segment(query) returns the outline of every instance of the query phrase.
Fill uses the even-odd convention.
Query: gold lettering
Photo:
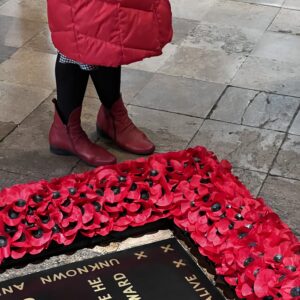
[[[93,265],[89,265],[89,266],[92,270],[93,271],[101,269],[100,268],[98,264],[96,263]]]
[[[200,285],[200,283],[198,282],[191,282],[189,283],[193,285],[194,290],[199,291],[197,289]],[[200,289],[201,291],[201,288]]]
[[[60,280],[64,278],[65,279],[67,279],[66,275],[62,274],[64,273],[60,273],[58,274],[54,274],[53,277],[53,281]]]
[[[112,299],[111,295],[109,294],[105,295],[107,296],[98,296],[98,300],[107,300]]]
[[[127,279],[123,281],[119,281],[118,284],[119,287],[124,287],[130,285],[129,281],[127,280],[129,279]]]
[[[186,276],[185,279],[192,285],[194,290],[199,293],[200,292],[204,291],[204,293],[200,294],[199,295],[200,299],[201,298],[208,296],[209,296],[209,298],[205,298],[206,300],[210,300],[212,299],[209,292],[203,287],[201,287],[201,284],[196,276],[196,275],[193,274],[192,276]]]
[[[40,281],[41,280],[43,284],[51,283],[52,281],[52,280],[49,275],[45,278],[46,277],[40,277]]]
[[[14,291],[12,287],[12,286],[7,287],[9,288],[2,288],[2,292],[4,296],[5,295],[8,293],[12,294]]]
[[[16,289],[17,289],[21,291],[24,289],[24,282],[20,283],[22,284],[16,285],[17,284],[13,285]]]
[[[192,281],[197,280],[197,279],[196,275],[193,275],[189,277],[187,275],[185,278],[188,282]]]
[[[206,289],[204,294],[200,294],[200,296],[201,298],[207,296],[209,296],[210,295],[208,291],[207,292]]]
[[[79,274],[88,273],[89,271],[87,267],[85,266],[82,268],[77,268],[77,270]]]
[[[137,292],[133,290],[133,286],[132,285],[128,287],[122,292],[125,294],[137,294]]]
[[[126,277],[126,275],[122,273],[116,273],[114,276],[114,280],[116,280],[118,284],[119,287],[128,287],[123,290],[123,294],[126,294],[127,299],[132,300],[140,300],[141,298],[138,294],[134,289],[133,286]]]
[[[68,270],[66,273],[67,276],[69,277],[73,277],[77,275],[77,271],[75,270]]]
[[[98,263],[101,269],[105,267],[110,267],[110,265],[108,261],[104,261],[106,262],[100,262]]]
[[[101,277],[97,277],[97,280],[88,280],[88,282],[91,286],[95,293],[98,292],[105,290],[106,290],[106,288],[102,282],[100,278]]]
[[[88,280],[88,283],[91,285],[96,285],[102,282],[100,278],[101,277],[97,277],[97,279],[95,280]]]
[[[119,266],[120,262],[118,259],[110,259],[110,261],[109,261],[112,267],[113,266],[115,265],[113,264],[118,264]]]
[[[114,275],[114,279],[117,281],[124,279],[126,279],[126,278],[125,274],[121,273],[118,273]]]
[[[129,300],[141,300],[141,297],[138,295],[126,295]]]

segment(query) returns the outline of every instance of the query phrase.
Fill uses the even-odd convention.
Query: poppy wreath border
[[[262,198],[254,198],[243,184],[232,174],[230,162],[223,160],[219,162],[215,154],[203,147],[199,146],[185,150],[154,155],[110,166],[101,167],[81,174],[73,174],[48,181],[44,180],[3,189],[0,193],[0,265],[8,259],[22,259],[26,254],[37,255],[46,250],[54,243],[67,246],[71,245],[79,234],[89,238],[97,236],[107,236],[113,232],[122,232],[131,227],[140,227],[164,219],[173,220],[174,224],[187,234],[197,246],[199,253],[214,263],[217,274],[222,276],[227,283],[234,288],[237,296],[244,299],[261,299],[265,300],[278,299],[289,300],[300,299],[300,244],[297,238],[285,223],[267,206]]]

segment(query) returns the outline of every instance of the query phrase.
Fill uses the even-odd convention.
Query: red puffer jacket
[[[172,30],[171,11],[169,0],[48,0],[48,15],[50,28],[54,45],[59,51],[68,57],[77,61],[88,64],[107,66],[117,66],[141,60],[147,57],[161,55],[163,46],[170,42],[172,37]]]

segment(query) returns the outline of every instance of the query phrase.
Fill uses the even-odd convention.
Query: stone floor
[[[173,10],[175,35],[172,43],[166,47],[163,55],[124,67],[122,76],[123,94],[132,118],[151,138],[157,145],[157,152],[177,150],[197,145],[204,145],[217,154],[220,159],[227,159],[234,165],[234,171],[255,195],[264,197],[266,201],[300,237],[300,37],[300,0],[188,0],[171,0]],[[76,158],[54,156],[48,152],[47,136],[53,113],[51,98],[55,96],[54,64],[56,57],[48,32],[45,0],[0,0],[0,188],[18,183],[66,175],[71,172],[82,172],[90,168]],[[83,119],[84,127],[92,139],[96,140],[95,127],[95,117],[99,104],[94,88],[90,83],[85,101]],[[119,150],[108,141],[98,140],[97,142],[116,154],[120,161],[137,157]]]

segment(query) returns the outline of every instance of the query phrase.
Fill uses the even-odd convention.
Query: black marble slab
[[[0,300],[54,300],[58,299],[71,300],[75,299],[106,300],[112,299],[117,300],[186,300],[211,299],[215,300],[224,298],[209,280],[193,260],[189,253],[183,248],[175,238],[171,238],[162,241],[136,247],[122,251],[113,253],[52,269],[0,283]]]

